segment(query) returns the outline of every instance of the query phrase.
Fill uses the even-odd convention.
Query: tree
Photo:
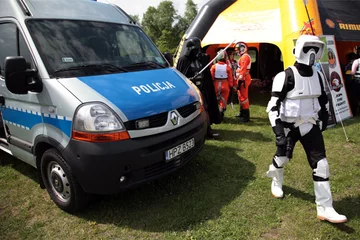
[[[175,26],[175,34],[181,39],[184,34],[189,27],[196,16],[198,12],[197,13],[197,8],[195,2],[194,4],[193,0],[187,0],[186,5],[184,16],[185,17],[180,17],[176,25]]]
[[[144,30],[153,41],[159,48],[163,52],[167,51],[173,53],[174,53],[179,43],[181,38],[195,17],[197,13],[196,5],[194,4],[193,0],[187,0],[185,12],[184,17],[179,16],[176,11],[173,5],[173,2],[169,0],[164,0],[159,4],[157,8],[153,7],[149,7],[145,13],[144,13],[141,25]]]
[[[158,25],[157,20],[157,13],[158,15],[157,9],[151,6],[147,9],[147,11],[143,14],[143,18],[141,24],[144,30],[153,41],[156,42],[156,39],[160,37],[161,35],[161,31]]]
[[[176,41],[178,39],[174,39],[174,30],[173,25],[175,20],[177,16],[176,11],[171,0],[165,0],[160,3],[157,8],[149,7],[143,16],[143,19],[141,24],[144,30],[155,43],[159,48],[162,52],[169,51],[173,51],[177,44]]]
[[[174,35],[173,30],[173,29],[169,30],[163,30],[162,33],[161,37],[156,41],[156,44],[162,53],[167,52],[174,53],[176,49],[179,42],[178,40],[180,40]]]
[[[188,26],[189,27],[192,21],[193,21],[197,14],[198,13],[196,4],[192,1],[194,0],[187,0],[185,12],[183,19],[184,17],[185,22]]]

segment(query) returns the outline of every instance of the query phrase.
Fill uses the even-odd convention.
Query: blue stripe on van
[[[42,117],[36,113],[35,114],[21,111],[21,109],[19,110],[12,109],[8,108],[4,108],[0,111],[2,112],[3,120],[17,124],[21,125],[30,129],[37,124],[42,123]]]
[[[36,112],[26,111],[26,112],[21,109],[12,109],[8,107],[4,107],[1,111],[3,118],[3,120],[8,122],[14,125],[20,125],[20,127],[24,127],[29,130],[36,125],[43,123],[51,125],[57,128],[69,137],[71,136],[72,121],[68,120],[64,117],[60,117],[56,115],[55,118],[44,116],[46,115]]]
[[[67,120],[63,119],[59,119],[57,115],[56,118],[49,117],[43,116],[44,117],[43,120],[45,124],[48,124],[53,126],[59,129],[65,134],[69,137],[70,137],[71,133],[72,121]]]
[[[160,69],[114,74],[79,77],[78,79],[96,91],[115,105],[124,113],[129,120],[138,119],[179,108],[199,100],[197,96],[194,92],[180,76],[171,68]]]

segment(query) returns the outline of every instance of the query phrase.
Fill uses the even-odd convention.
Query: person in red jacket
[[[248,95],[248,90],[251,83],[251,77],[250,73],[251,63],[251,57],[247,52],[248,48],[247,44],[243,42],[239,42],[235,44],[235,50],[240,56],[238,63],[239,67],[236,71],[236,77],[237,75],[236,81],[237,85],[236,89],[238,92],[238,97],[240,105],[240,113],[236,116],[239,117],[241,122],[248,122],[250,119],[250,110],[249,112],[250,105]]]
[[[227,61],[227,56],[226,51],[220,51],[219,53],[218,51],[217,63],[212,66],[210,70],[214,83],[214,85],[219,105],[219,110],[223,116],[226,109],[228,99],[230,91],[230,90],[233,86],[233,79],[231,67],[226,63]]]

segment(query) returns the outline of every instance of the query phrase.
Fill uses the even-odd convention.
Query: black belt
[[[355,81],[353,82],[360,83],[360,78],[354,78],[353,80]]]
[[[283,124],[284,128],[288,128],[292,130],[293,129],[295,128],[294,123],[283,122]]]

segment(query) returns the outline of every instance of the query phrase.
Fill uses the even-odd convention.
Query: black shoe
[[[216,139],[221,136],[220,135],[220,134],[213,131],[212,129],[208,129],[207,134],[207,139]]]
[[[241,117],[239,118],[244,117],[244,113],[243,110],[240,110],[239,114],[238,114],[234,117]]]
[[[251,120],[248,118],[244,117],[240,117],[240,120],[238,121],[245,123],[245,122],[249,122]]]
[[[220,136],[220,134],[218,133],[213,133],[211,134],[207,134],[206,139],[210,139],[215,140],[219,138]]]
[[[240,122],[244,122],[243,123],[251,121],[250,120],[250,113],[249,109],[244,109],[246,110],[242,110],[243,115],[240,117]]]

